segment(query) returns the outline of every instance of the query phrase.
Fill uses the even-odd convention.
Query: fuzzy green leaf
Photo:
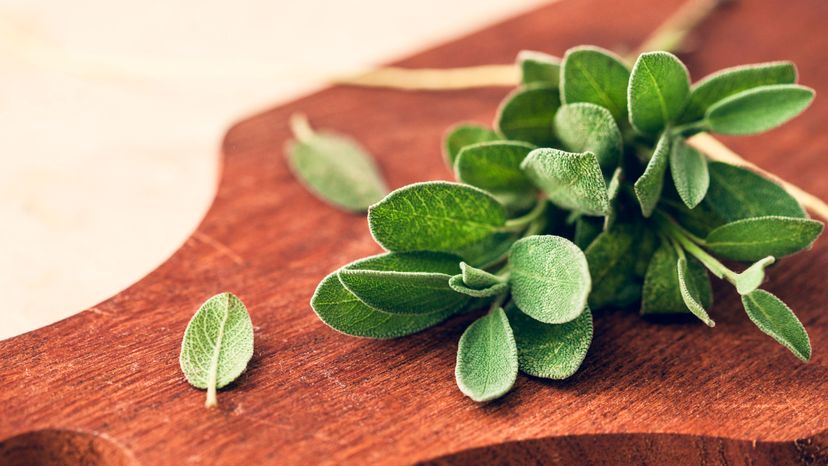
[[[663,242],[653,255],[647,269],[642,289],[641,314],[645,315],[671,313],[688,313],[689,309],[685,304],[681,293],[678,276],[678,255],[674,247],[667,242]],[[685,275],[685,280],[692,283],[689,288],[702,291],[698,294],[699,304],[704,308],[708,308],[712,303],[712,290],[707,272],[702,264],[692,257],[687,257],[687,267]]]
[[[764,290],[756,290],[742,297],[742,302],[749,317],[760,330],[788,349],[804,362],[809,362],[811,355],[811,344],[806,331],[791,309],[787,305],[774,295]]]
[[[720,162],[709,162],[708,167],[710,178],[710,185],[703,204],[721,218],[723,222],[770,215],[803,218],[807,217],[805,212],[796,200],[780,186],[772,181],[747,169]]]
[[[481,288],[507,282],[506,280],[484,270],[471,266],[465,262],[461,262],[460,267],[463,281],[467,286],[475,288]]]
[[[655,246],[655,240],[652,231],[637,224],[617,223],[613,228],[600,234],[585,251],[592,280],[592,290],[589,297],[589,306],[593,309],[599,309],[608,306],[625,306],[637,300],[640,296],[643,277]]]
[[[369,226],[374,239],[387,250],[400,252],[424,250],[446,252],[456,252],[485,240],[503,226],[506,220],[505,208],[491,195],[477,188],[460,184],[444,182],[426,182],[413,184],[394,191],[369,209],[368,218]]]
[[[607,188],[598,161],[593,153],[589,152],[581,153],[571,153],[556,149],[543,148],[533,150],[524,160],[521,167],[529,177],[547,196],[550,201],[561,207],[573,210],[589,215],[601,216],[606,214],[609,208],[608,203]]]
[[[779,61],[726,68],[705,77],[693,85],[689,99],[680,119],[679,123],[687,123],[696,121],[702,118],[709,107],[719,101],[736,93],[756,87],[777,84],[793,84],[796,80],[797,72],[793,63],[785,61]]]
[[[562,106],[555,115],[554,126],[557,136],[566,151],[579,153],[586,152],[594,153],[602,169],[608,173],[615,169],[618,165],[622,149],[622,138],[621,133],[612,115],[606,108],[590,103],[582,102]]]
[[[585,358],[593,337],[593,324],[591,311],[587,307],[575,320],[562,324],[545,324],[525,315],[515,305],[509,305],[506,310],[509,321],[513,330],[517,347],[520,370],[532,376],[558,380],[570,377],[578,370]]]
[[[672,53],[658,51],[641,54],[633,67],[628,85],[629,121],[637,131],[647,134],[657,134],[675,119],[683,109],[690,92],[690,84],[688,71],[682,62]]]
[[[512,330],[505,313],[500,307],[480,318],[470,325],[463,334],[458,345],[455,374],[458,387],[465,395],[478,402],[488,401],[501,397],[511,389],[516,379],[518,370],[518,361],[516,345]]]
[[[778,84],[758,87],[737,93],[719,101],[708,109],[705,116],[706,123],[711,131],[723,134],[743,135],[759,133],[779,126],[793,118],[806,109],[810,104],[814,96],[814,90],[804,86],[792,84]]]
[[[225,387],[239,377],[245,369],[253,354],[254,336],[252,322],[245,306],[233,293],[225,292],[212,297],[205,302],[190,320],[184,334],[179,361],[181,369],[189,383],[195,387],[207,390],[206,407],[217,406],[216,390]]]
[[[520,238],[520,234],[513,232],[500,232],[492,235],[479,242],[469,245],[458,250],[457,254],[465,260],[469,264],[476,267],[483,268],[488,267],[505,258],[514,241]]]
[[[709,280],[697,280],[691,279],[691,274],[687,258],[680,253],[677,264],[677,274],[680,293],[683,300],[688,310],[706,324],[711,327],[715,326],[714,322],[709,316],[703,304],[704,300],[710,301],[711,290]]]
[[[569,49],[566,53],[562,62],[561,83],[561,98],[563,103],[570,104],[578,102],[586,102],[595,104],[608,109],[618,123],[627,117],[627,84],[630,74],[628,69],[621,58],[609,51],[601,48],[590,46],[581,46]]]
[[[560,58],[540,52],[525,50],[518,53],[517,59],[521,72],[521,82],[526,85],[538,83],[553,86],[557,88],[559,86],[561,63]]]
[[[716,254],[729,259],[744,261],[756,261],[768,256],[783,257],[810,247],[815,240],[823,230],[823,224],[816,220],[776,216],[766,216],[739,220],[723,225],[711,231],[705,240],[706,246]]]
[[[444,156],[449,167],[453,168],[457,157],[462,149],[467,146],[483,142],[500,140],[500,136],[494,131],[482,125],[474,123],[462,123],[451,127],[445,134],[443,146]]]
[[[678,137],[673,143],[670,153],[670,173],[677,191],[685,205],[691,209],[696,207],[706,195],[710,181],[707,164],[707,159],[699,152],[685,143],[684,139]]]
[[[756,262],[742,272],[735,275],[732,281],[736,287],[739,294],[744,295],[748,294],[755,290],[760,286],[764,279],[765,274],[764,272],[765,268],[771,265],[775,262],[775,258],[772,256],[768,256]]]
[[[659,140],[655,148],[652,156],[644,172],[634,184],[634,191],[641,207],[642,212],[645,217],[649,217],[653,212],[659,200],[660,200],[664,182],[664,177],[668,162],[671,145],[668,135],[665,133]]]
[[[459,274],[452,277],[449,281],[449,286],[455,291],[462,294],[476,298],[486,298],[500,295],[508,291],[508,283],[500,282],[488,286],[472,287],[465,283],[462,274]]]
[[[364,303],[346,289],[337,277],[337,271],[327,276],[318,286],[311,300],[311,305],[318,318],[332,328],[347,335],[377,339],[387,339],[410,335],[437,324],[454,314],[454,310],[448,310],[426,314],[391,314],[375,310]]]
[[[485,190],[495,195],[507,193],[524,194],[531,194],[534,190],[533,184],[520,168],[520,164],[535,147],[527,143],[515,141],[497,141],[480,143],[465,147],[458,156],[454,167],[457,179],[462,182]]]
[[[509,258],[511,269],[510,283],[512,288],[512,297],[515,303],[524,313],[544,323],[561,323],[568,322],[576,318],[586,306],[591,284],[589,269],[586,259],[582,251],[570,241],[558,236],[546,235],[542,236],[530,236],[517,241],[512,247]]]
[[[556,144],[556,139],[553,129],[553,121],[555,113],[560,105],[560,99],[557,87],[541,84],[533,84],[518,89],[509,94],[498,109],[495,126],[499,132],[509,139],[528,142],[538,146],[550,146]]]

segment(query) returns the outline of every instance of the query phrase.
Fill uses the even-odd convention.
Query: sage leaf
[[[246,368],[253,354],[254,339],[252,322],[244,304],[233,293],[225,292],[212,297],[203,303],[188,324],[184,334],[179,361],[181,369],[189,383],[197,388],[208,390],[205,406],[210,407],[217,406],[216,390],[226,386],[238,378]]]
[[[647,266],[655,248],[655,239],[652,231],[635,224],[618,222],[613,228],[598,235],[585,251],[592,281],[592,288],[589,298],[589,305],[593,310],[609,306],[626,306],[636,301],[640,296],[643,278]]]
[[[639,202],[642,213],[645,218],[651,216],[657,204],[661,197],[664,181],[664,176],[668,163],[669,153],[671,149],[670,137],[665,133],[660,138],[655,148],[652,156],[644,172],[634,184],[634,192]]]
[[[598,161],[593,153],[589,152],[579,153],[572,153],[550,148],[533,149],[522,163],[521,167],[532,181],[545,193],[551,202],[563,208],[577,211],[589,215],[601,216],[606,214],[609,208],[608,203],[607,188]]]
[[[742,272],[735,275],[732,281],[740,295],[745,295],[750,293],[758,288],[764,280],[765,273],[764,272],[765,268],[771,265],[775,262],[775,258],[772,256],[768,256],[756,262]]]
[[[674,247],[667,241],[663,241],[651,258],[644,280],[641,302],[641,314],[646,315],[672,313],[688,313],[690,309],[685,305],[680,288],[678,274],[678,255]],[[709,308],[712,304],[712,289],[707,271],[699,261],[692,257],[686,257],[687,265],[684,278],[688,282],[692,283],[688,288],[701,291],[697,295],[702,308]]]
[[[372,308],[361,301],[344,287],[337,276],[337,271],[327,276],[318,286],[311,300],[311,306],[317,316],[326,324],[337,331],[351,336],[378,339],[389,339],[413,334],[437,324],[454,314],[454,310],[449,309],[425,314],[393,314],[382,312]]]
[[[630,73],[622,59],[610,51],[598,47],[588,46],[582,46],[569,49],[563,59],[560,85],[562,102],[568,104],[579,102],[586,102],[595,104],[608,109],[618,123],[622,121],[627,117],[627,85]]]
[[[476,298],[484,298],[497,296],[505,293],[509,288],[508,283],[501,282],[486,286],[476,288],[467,285],[464,281],[462,274],[459,274],[452,277],[449,281],[449,286],[455,291],[462,294]]]
[[[534,187],[532,183],[520,168],[520,164],[535,147],[528,143],[513,141],[501,141],[480,143],[465,147],[458,156],[454,166],[457,179],[462,182],[485,190],[495,195],[508,193],[527,194],[533,197]]]
[[[823,230],[823,224],[815,220],[776,216],[768,216],[738,220],[724,225],[713,230],[705,239],[705,245],[716,254],[728,259],[743,261],[757,261],[767,256],[782,257],[789,255],[810,247],[815,240]]]
[[[703,204],[721,218],[723,222],[728,222],[748,218],[766,216],[778,216],[806,218],[806,214],[798,202],[780,186],[772,181],[747,169],[720,162],[709,162],[708,167],[710,178],[710,185]]]
[[[457,385],[464,394],[476,402],[485,402],[501,397],[511,389],[516,379],[518,370],[518,361],[516,345],[511,327],[503,309],[499,308],[478,319],[467,328],[459,341],[455,373]]]
[[[498,110],[495,123],[497,130],[508,139],[528,142],[538,146],[550,146],[555,144],[556,140],[553,129],[553,120],[555,113],[560,105],[560,99],[557,87],[543,84],[531,84],[518,89],[509,94],[503,102]]]
[[[707,109],[717,102],[736,93],[756,87],[775,84],[791,84],[796,81],[797,73],[793,63],[785,61],[772,62],[732,67],[721,70],[705,77],[693,85],[689,99],[678,123],[688,123],[702,119]]]
[[[722,134],[743,135],[763,132],[781,125],[798,115],[809,106],[814,96],[814,90],[804,86],[792,84],[761,86],[737,93],[719,101],[707,110],[705,117],[708,126],[711,131]]]
[[[619,199],[623,174],[622,168],[618,166],[615,170],[608,184],[607,192],[608,198],[608,211],[604,219],[603,230],[609,230],[614,224],[618,216]]]
[[[675,119],[683,109],[690,92],[690,84],[688,71],[684,64],[672,53],[658,51],[641,54],[633,67],[628,85],[629,121],[636,130],[645,134],[657,134]]]
[[[286,153],[289,166],[294,175],[312,193],[322,200],[340,208],[350,211],[363,211],[386,195],[388,189],[372,157],[355,141],[349,137],[332,132],[314,132],[302,117],[295,117],[293,122],[296,141],[287,142]]]
[[[517,61],[521,71],[521,82],[525,85],[538,83],[556,87],[556,89],[559,85],[561,62],[559,58],[540,52],[524,50],[517,55]]]
[[[555,133],[566,151],[578,153],[587,152],[594,153],[603,171],[610,172],[618,166],[622,150],[622,138],[621,133],[612,115],[606,108],[590,103],[582,102],[562,106],[555,115],[554,122]]]
[[[338,276],[345,288],[370,307],[383,312],[398,314],[428,314],[441,311],[460,310],[468,301],[468,297],[453,290],[449,285],[449,279],[460,271],[458,266],[459,258],[451,254],[428,252],[410,252],[406,253],[388,253],[359,260],[340,269]]]
[[[545,323],[561,323],[568,322],[578,317],[586,306],[591,284],[588,264],[583,252],[574,244],[565,238],[549,235],[526,237],[515,242],[512,247],[509,258],[511,269],[510,281],[512,298],[519,309],[531,317]]]
[[[677,274],[680,293],[683,300],[689,311],[710,327],[714,327],[715,323],[709,316],[702,302],[706,300],[708,302],[712,301],[709,280],[692,280],[690,276],[689,266],[687,260],[682,251],[679,255],[677,266]]]
[[[685,205],[691,209],[696,207],[706,195],[710,181],[706,158],[699,152],[685,143],[684,139],[678,137],[673,143],[669,156],[671,176],[677,191]]]
[[[445,182],[425,182],[410,185],[394,191],[369,209],[368,218],[369,227],[376,242],[388,250],[398,252],[424,250],[442,252],[455,252],[484,240],[503,226],[506,220],[505,208],[493,197],[484,191],[467,185]]]
[[[770,336],[804,362],[809,362],[811,355],[811,346],[809,338],[803,326],[789,307],[776,296],[766,291],[759,289],[741,297],[742,301],[750,320],[764,333]]]
[[[458,249],[456,253],[461,257],[469,264],[476,267],[483,268],[488,267],[502,260],[506,257],[511,246],[516,240],[520,238],[520,233],[514,232],[499,232],[491,235],[479,242]]]
[[[505,283],[507,280],[484,270],[476,268],[464,262],[460,262],[460,267],[463,281],[468,287],[479,288],[487,287],[498,284]]]
[[[467,146],[483,142],[500,140],[500,136],[494,131],[482,125],[474,123],[462,123],[452,127],[445,133],[443,145],[444,156],[449,167],[453,169],[457,157],[462,149]]]

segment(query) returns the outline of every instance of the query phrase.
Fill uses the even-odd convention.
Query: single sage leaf
[[[545,193],[551,202],[563,208],[573,210],[589,215],[601,216],[606,214],[609,208],[608,203],[607,188],[597,159],[592,152],[572,153],[550,148],[533,149],[520,166],[532,181]]]
[[[690,84],[688,70],[681,61],[674,55],[667,52],[658,51],[641,54],[633,67],[628,85],[629,117],[630,122],[637,131],[647,134],[657,134],[675,119],[683,109],[690,92]]]
[[[641,311],[642,315],[673,313],[688,313],[690,309],[685,305],[680,288],[678,274],[678,255],[674,247],[670,243],[663,241],[652,257],[647,270],[642,288]],[[699,261],[692,257],[687,257],[687,267],[684,280],[693,284],[688,287],[697,290],[702,290],[698,294],[699,304],[704,308],[709,308],[712,303],[712,289],[707,271]]]
[[[489,193],[467,185],[445,182],[425,182],[410,185],[396,190],[369,209],[368,218],[370,230],[376,242],[389,251],[421,251],[456,252],[482,241],[494,233],[506,223],[506,212],[503,206]]]
[[[757,261],[767,256],[782,257],[789,255],[810,247],[823,230],[823,226],[821,222],[809,219],[774,216],[766,216],[739,220],[723,225],[713,230],[705,239],[705,245],[714,253],[728,259],[743,261]]]
[[[462,123],[452,127],[445,133],[443,146],[444,156],[449,167],[453,169],[457,157],[462,149],[467,146],[483,142],[500,140],[500,137],[496,132],[482,125],[474,123]]]
[[[501,397],[511,389],[517,377],[518,363],[516,344],[511,327],[503,309],[499,308],[478,319],[465,330],[458,345],[455,375],[457,384],[462,392],[476,402],[485,402]]]
[[[517,61],[521,71],[521,82],[525,85],[538,83],[556,87],[556,89],[559,85],[561,62],[560,58],[540,52],[524,50],[517,55]]]
[[[756,290],[742,297],[742,302],[751,321],[764,333],[770,336],[804,362],[809,362],[811,355],[811,346],[809,338],[803,326],[789,307],[776,296],[764,290]]]
[[[205,302],[190,320],[184,334],[179,361],[181,369],[189,383],[198,388],[207,390],[206,407],[217,406],[216,390],[226,386],[238,378],[246,368],[253,354],[254,334],[251,320],[245,305],[233,293],[225,292],[212,297]]]
[[[693,85],[689,99],[678,123],[688,123],[702,119],[707,109],[717,102],[736,93],[756,87],[775,84],[792,84],[796,81],[797,73],[793,63],[785,61],[779,61],[726,68],[705,77]]]
[[[568,378],[577,372],[585,358],[593,337],[593,324],[591,311],[587,307],[575,320],[561,324],[548,324],[540,322],[524,314],[515,305],[509,305],[506,310],[509,321],[513,330],[517,346],[519,366],[521,371],[532,376],[559,380]]]
[[[617,222],[614,227],[600,234],[585,251],[592,280],[592,288],[589,298],[589,305],[593,310],[611,306],[625,307],[640,298],[643,277],[646,272],[646,267],[655,248],[655,238],[651,230],[643,227],[639,224]]]
[[[621,167],[615,168],[615,170],[608,184],[607,192],[608,198],[608,212],[604,219],[603,228],[604,231],[609,230],[614,224],[618,217],[619,203],[619,198],[621,189],[621,185],[623,177],[623,171]]]
[[[515,232],[499,232],[491,235],[483,240],[464,247],[455,252],[469,264],[476,267],[483,268],[488,267],[502,260],[506,257],[511,246],[516,240],[520,238],[520,234]]]
[[[372,157],[357,142],[346,136],[330,132],[313,132],[304,120],[299,119],[294,123],[299,127],[294,130],[297,140],[289,142],[286,146],[286,154],[289,166],[295,177],[303,183],[307,189],[322,200],[349,211],[365,211],[371,205],[383,198],[388,191],[387,187]]]
[[[710,327],[714,327],[715,323],[709,316],[702,302],[706,300],[709,302],[713,299],[711,297],[712,292],[708,280],[702,281],[691,280],[688,262],[686,257],[680,254],[677,264],[677,274],[680,293],[683,300],[689,311]]]
[[[736,287],[739,294],[744,295],[751,293],[759,287],[763,281],[765,276],[764,269],[775,262],[775,258],[772,256],[768,256],[756,262],[742,272],[735,275],[733,283]]]
[[[603,171],[609,173],[618,166],[622,150],[622,138],[621,133],[611,113],[606,108],[590,103],[582,102],[562,106],[555,115],[554,122],[555,133],[566,151],[578,153],[587,152],[594,153]]]
[[[686,144],[683,138],[676,138],[672,146],[669,157],[671,174],[676,190],[687,207],[691,209],[696,207],[706,195],[710,181],[706,158],[700,152]]]
[[[668,162],[671,145],[670,139],[666,133],[660,138],[655,148],[652,156],[644,172],[634,184],[634,191],[641,207],[642,213],[645,217],[649,217],[653,212],[657,204],[661,197],[664,181],[664,177]]]
[[[383,312],[398,314],[430,314],[434,312],[460,310],[468,301],[468,297],[453,290],[449,285],[449,279],[460,270],[458,265],[459,257],[450,254],[429,252],[407,252],[382,254],[357,261],[340,269],[338,276],[345,288],[370,307]]]
[[[425,314],[392,314],[378,311],[365,304],[345,288],[340,281],[336,271],[327,276],[318,286],[312,298],[311,303],[312,308],[320,320],[335,330],[351,336],[378,339],[389,339],[413,334],[437,324],[454,314],[453,309]]]
[[[562,102],[568,104],[579,102],[586,102],[595,104],[608,109],[618,123],[627,118],[627,85],[630,73],[622,59],[610,51],[598,47],[588,46],[581,46],[569,49],[563,59],[560,85]]]
[[[591,280],[587,261],[582,251],[574,244],[565,238],[549,235],[526,237],[514,243],[510,252],[509,261],[511,268],[510,284],[514,302],[524,313],[544,323],[562,323],[571,321],[578,317],[586,306],[591,284]]]
[[[487,286],[483,286],[475,288],[465,284],[462,273],[452,277],[449,281],[449,286],[455,291],[462,294],[476,298],[486,298],[500,295],[508,291],[508,283],[502,282],[497,283]]]
[[[779,84],[758,87],[737,93],[719,101],[708,109],[705,116],[707,124],[711,131],[722,134],[742,135],[759,133],[780,126],[805,110],[810,104],[814,96],[814,90],[804,86],[792,84]]]
[[[539,146],[550,146],[556,144],[556,139],[553,129],[553,121],[555,113],[560,105],[560,99],[557,87],[544,84],[533,84],[517,89],[507,96],[498,110],[496,118],[495,126],[499,132],[509,139],[527,142]]]
[[[755,217],[768,216],[778,216],[806,218],[805,212],[797,201],[780,186],[772,181],[758,174],[747,169],[720,162],[709,162],[708,167],[710,178],[710,186],[703,202],[703,206],[716,214],[725,222]]]
[[[531,181],[520,168],[520,164],[535,147],[527,143],[515,141],[497,141],[480,143],[465,147],[458,156],[454,167],[457,179],[462,182],[485,190],[495,195],[508,193],[527,194],[533,197],[534,187]]]
[[[463,281],[467,286],[475,288],[483,288],[503,283],[507,283],[505,279],[481,269],[471,266],[465,262],[461,262],[460,267]]]

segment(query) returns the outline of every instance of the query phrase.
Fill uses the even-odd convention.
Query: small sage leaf
[[[556,134],[562,145],[567,151],[579,153],[584,152],[590,152],[594,153],[602,169],[608,173],[618,166],[622,148],[622,138],[621,133],[612,115],[606,108],[590,103],[582,102],[562,106],[555,115],[554,126]]]
[[[568,322],[578,317],[586,306],[591,284],[588,264],[583,252],[574,244],[565,238],[549,235],[530,236],[517,241],[513,244],[509,258],[511,269],[510,283],[512,288],[512,297],[518,308],[531,317],[545,323],[561,323]]]
[[[556,87],[559,85],[561,62],[560,58],[540,52],[524,50],[517,55],[517,61],[521,71],[521,82],[525,85],[538,83]]]
[[[318,286],[312,298],[311,303],[312,308],[320,320],[335,330],[351,336],[378,339],[389,339],[413,334],[437,324],[454,314],[453,309],[425,314],[392,314],[378,311],[365,304],[344,287],[334,272],[327,276]]]
[[[806,218],[805,212],[797,201],[780,186],[772,181],[758,174],[747,169],[720,162],[709,162],[708,167],[710,178],[710,184],[707,194],[703,203],[705,207],[713,212],[726,222],[755,217],[768,216],[778,216]]]
[[[678,255],[674,247],[664,240],[653,255],[647,269],[642,289],[641,310],[642,315],[673,313],[685,313],[689,312],[681,293],[678,275]],[[704,308],[708,308],[712,303],[712,290],[707,271],[699,261],[692,257],[686,257],[687,265],[685,280],[694,284],[689,287],[701,291],[698,295],[700,305]]]
[[[410,185],[394,191],[369,209],[368,218],[369,226],[374,239],[387,250],[400,252],[424,250],[446,252],[456,252],[484,240],[503,226],[506,220],[506,210],[494,197],[482,190],[466,185],[444,182],[425,182]]]
[[[561,324],[545,324],[525,315],[515,305],[510,305],[506,310],[509,321],[513,330],[517,347],[520,371],[532,376],[558,380],[565,379],[576,373],[585,358],[593,337],[593,324],[591,311],[587,307],[575,320]]]
[[[742,272],[735,275],[732,281],[736,287],[739,294],[744,295],[748,294],[755,290],[760,286],[764,279],[765,274],[764,272],[765,268],[771,265],[775,262],[775,258],[773,256],[769,256],[756,262]]]
[[[712,293],[709,280],[692,280],[687,259],[682,252],[679,256],[677,264],[677,274],[680,293],[683,300],[689,311],[710,327],[714,327],[715,323],[709,316],[703,304],[704,301],[710,302]]]
[[[462,123],[449,128],[445,135],[443,146],[444,156],[448,165],[453,169],[456,159],[460,152],[464,147],[482,142],[493,141],[500,139],[500,136],[494,131],[484,126],[474,123]]]
[[[499,141],[497,142],[484,142],[465,147],[458,156],[455,163],[455,171],[457,179],[462,182],[485,190],[495,195],[511,193],[532,195],[534,188],[533,184],[520,168],[520,164],[535,147],[528,143],[513,141]]]
[[[811,355],[811,346],[809,338],[803,326],[789,307],[776,296],[766,291],[758,289],[742,297],[742,302],[751,321],[764,333],[770,336],[804,362],[809,362]]]
[[[669,156],[671,176],[677,191],[685,205],[691,209],[696,207],[706,195],[710,181],[706,158],[700,152],[686,144],[682,138],[677,138],[673,143]]]
[[[579,153],[571,153],[556,149],[543,148],[532,150],[520,166],[529,177],[547,196],[551,202],[563,208],[577,211],[589,215],[603,216],[607,214],[608,208],[607,188],[598,161],[593,153],[589,152]]]
[[[181,369],[189,383],[195,387],[207,390],[206,407],[217,406],[216,390],[225,387],[239,377],[245,369],[253,354],[254,339],[252,322],[244,304],[233,293],[225,292],[212,297],[205,302],[191,319],[185,331],[179,360]]]
[[[518,371],[518,361],[516,345],[513,333],[503,309],[497,308],[487,315],[480,318],[470,325],[463,334],[458,345],[455,374],[458,387],[465,395],[478,402],[490,401],[503,396],[513,387]]]
[[[738,135],[753,134],[765,131],[781,125],[798,115],[809,106],[814,96],[814,90],[804,86],[792,84],[761,86],[732,95],[711,106],[706,112],[705,119],[710,130],[717,133]]]
[[[822,231],[824,225],[820,222],[809,219],[774,216],[766,216],[739,220],[723,225],[713,230],[705,239],[705,245],[716,254],[728,259],[743,261],[757,261],[767,256],[782,257],[789,255],[810,247]]]
[[[495,125],[498,131],[508,139],[527,142],[539,146],[549,146],[555,144],[556,140],[553,129],[553,120],[555,113],[560,105],[560,99],[557,87],[543,84],[533,84],[518,89],[509,94],[498,109]]]
[[[690,92],[690,84],[688,70],[677,57],[670,53],[658,51],[641,54],[633,67],[628,85],[629,119],[631,124],[637,131],[647,134],[657,134],[675,119],[683,109]]]
[[[652,215],[656,205],[661,197],[664,181],[664,177],[668,162],[671,145],[669,136],[665,133],[659,140],[651,158],[644,172],[634,184],[634,191],[641,207],[642,213],[646,218]]]
[[[449,286],[455,291],[462,294],[476,298],[486,298],[500,295],[508,291],[508,284],[501,282],[486,286],[476,288],[468,286],[464,281],[462,274],[459,274],[452,277],[449,281]]]
[[[372,157],[355,141],[348,137],[331,132],[314,132],[302,117],[296,117],[294,121],[296,141],[289,142],[286,146],[288,164],[295,176],[314,194],[322,200],[349,211],[363,211],[386,195],[388,189]]]
[[[598,47],[588,46],[570,48],[566,53],[562,62],[561,83],[561,98],[564,103],[588,102],[601,106],[609,110],[618,123],[627,118],[627,84],[630,74],[628,69],[621,58],[609,51]]]
[[[473,267],[464,262],[460,262],[460,267],[463,281],[468,287],[479,288],[487,287],[506,282],[506,280],[484,270]]]

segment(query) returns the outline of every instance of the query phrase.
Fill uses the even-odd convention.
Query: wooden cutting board
[[[165,264],[122,293],[71,318],[0,343],[0,464],[113,464],[118,465],[245,464],[307,464],[510,463],[787,464],[828,462],[828,288],[828,240],[820,239],[812,251],[786,260],[772,270],[767,288],[795,308],[812,337],[814,356],[811,364],[803,365],[749,322],[730,286],[716,287],[715,330],[690,320],[655,322],[640,318],[635,309],[598,311],[593,345],[580,372],[568,381],[552,382],[521,376],[511,394],[501,400],[481,406],[462,396],[455,385],[453,369],[458,338],[472,316],[460,316],[422,334],[394,341],[371,341],[344,336],[327,328],[312,313],[308,303],[315,286],[324,275],[351,260],[380,251],[369,235],[365,218],[332,210],[307,193],[290,175],[282,154],[289,114],[304,111],[315,125],[352,134],[376,155],[393,188],[415,181],[450,178],[440,154],[441,135],[448,125],[464,119],[490,123],[498,103],[508,90],[499,88],[443,93],[416,93],[337,86],[244,120],[231,128],[223,143],[222,173],[214,204],[191,238]],[[706,21],[690,39],[697,51],[684,56],[695,79],[724,66],[788,58],[799,64],[802,82],[817,89],[819,95],[811,109],[785,127],[760,136],[725,141],[750,160],[824,198],[828,198],[828,32],[828,3],[823,0],[751,0],[728,6]],[[400,62],[407,67],[443,67],[510,62],[523,47],[561,55],[567,47],[589,42],[617,50],[631,50],[677,7],[681,0],[564,0]],[[188,386],[178,367],[179,343],[188,320],[205,299],[224,289],[238,294],[248,306],[255,326],[256,352],[247,372],[228,390],[219,392],[219,410],[204,409],[204,392]]]

